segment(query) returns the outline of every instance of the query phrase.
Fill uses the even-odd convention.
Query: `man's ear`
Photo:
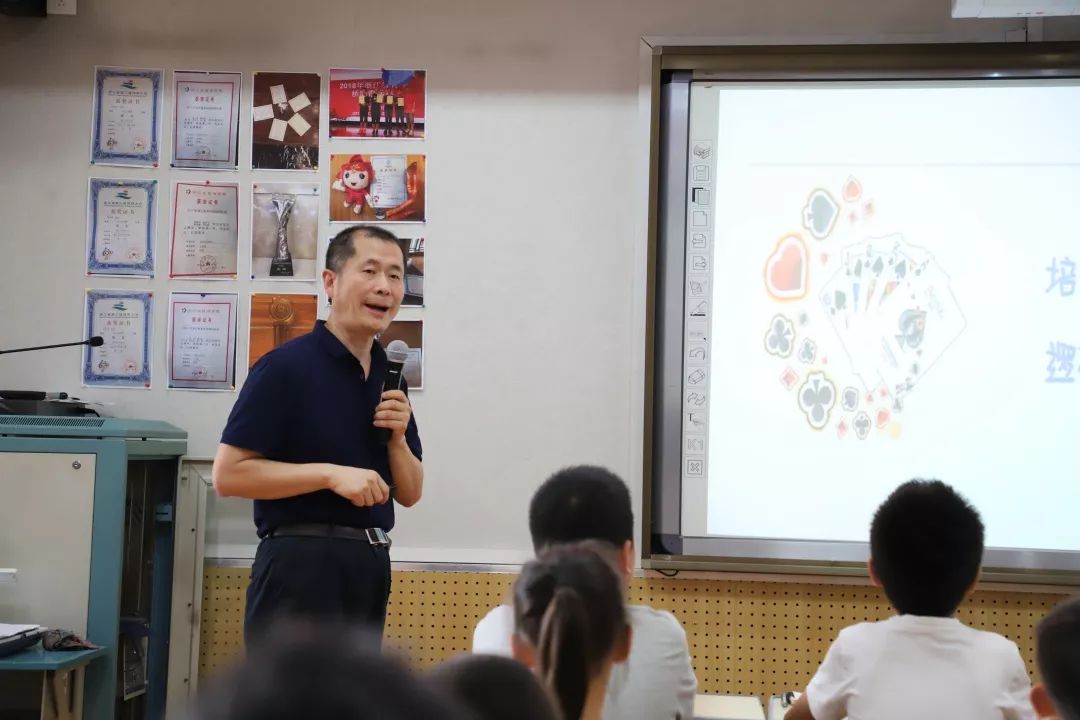
[[[1057,717],[1057,711],[1044,685],[1040,683],[1031,688],[1030,699],[1037,716],[1040,718],[1053,718]]]
[[[636,557],[635,548],[632,540],[626,540],[623,544],[620,550],[620,558],[621,572],[628,581],[633,575],[634,568]]]
[[[870,580],[875,587],[882,588],[883,584],[877,574],[872,556],[868,561],[867,564]]]
[[[514,660],[530,668],[535,670],[536,664],[535,650],[532,645],[518,633],[514,632],[511,637],[511,655]]]
[[[613,653],[613,663],[620,664],[626,662],[629,656],[633,640],[633,632],[631,626],[627,625],[624,629],[624,633],[617,643]]]
[[[322,272],[322,280],[325,293],[328,299],[328,303],[332,303],[334,282],[336,278],[334,272],[328,269],[324,269]]]

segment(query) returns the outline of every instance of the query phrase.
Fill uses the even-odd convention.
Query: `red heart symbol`
[[[788,247],[781,251],[781,255],[774,265],[770,274],[770,279],[773,287],[782,292],[793,291],[801,288],[802,268],[802,258],[798,250],[792,247]]]
[[[775,298],[781,300],[799,299],[805,295],[807,282],[807,255],[805,245],[798,235],[788,235],[781,239],[767,261],[765,270],[766,290]]]

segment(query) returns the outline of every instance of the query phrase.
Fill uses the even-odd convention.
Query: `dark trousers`
[[[308,537],[269,537],[262,540],[258,547],[247,590],[244,633],[245,643],[249,648],[272,630],[274,623],[282,619],[295,618],[363,625],[382,635],[391,583],[391,574],[388,548],[353,539]]]

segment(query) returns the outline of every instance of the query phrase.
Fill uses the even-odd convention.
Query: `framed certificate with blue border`
[[[95,68],[95,81],[90,164],[157,167],[160,162],[162,112],[163,70],[147,69],[128,69],[100,66]]]
[[[157,199],[157,180],[125,180],[106,178],[91,178],[89,182],[87,220],[87,275],[113,275],[154,277],[154,251]]]
[[[153,304],[153,293],[145,291],[90,289],[86,291],[86,329],[88,337],[99,336],[104,340],[100,347],[84,347],[82,376],[84,386],[151,388],[151,355]]]

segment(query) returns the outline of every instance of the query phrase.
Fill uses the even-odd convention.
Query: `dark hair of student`
[[[461,655],[443,663],[432,671],[430,677],[435,687],[459,701],[461,705],[471,710],[476,720],[561,720],[561,715],[556,709],[552,696],[529,668],[514,660],[501,655]]]
[[[626,485],[617,475],[599,466],[580,465],[560,470],[547,479],[535,493],[530,503],[529,514],[529,526],[535,551],[539,552],[550,545],[588,540],[601,540],[619,547],[633,538],[634,522],[630,493]]]
[[[201,698],[196,716],[197,720],[294,720],[298,718],[348,718],[352,720],[413,720],[417,718],[436,720],[463,720],[470,717],[449,698],[442,695],[415,676],[399,660],[381,653],[378,637],[350,627],[291,622],[273,628],[261,644],[250,649],[245,660],[229,672],[212,682]]]
[[[575,545],[553,546],[525,565],[514,587],[515,631],[535,649],[537,674],[555,696],[566,720],[578,720],[584,707],[591,679],[599,673],[626,633],[628,627],[621,581],[608,557],[615,551],[599,543],[580,543]]]
[[[941,481],[911,480],[895,489],[874,514],[870,534],[871,553],[874,569],[892,606],[901,614],[946,617],[952,616],[978,577],[984,546],[984,527],[977,510],[952,488]]]
[[[1080,596],[1062,602],[1041,621],[1037,628],[1037,662],[1044,685],[1062,720],[1080,720]]]

